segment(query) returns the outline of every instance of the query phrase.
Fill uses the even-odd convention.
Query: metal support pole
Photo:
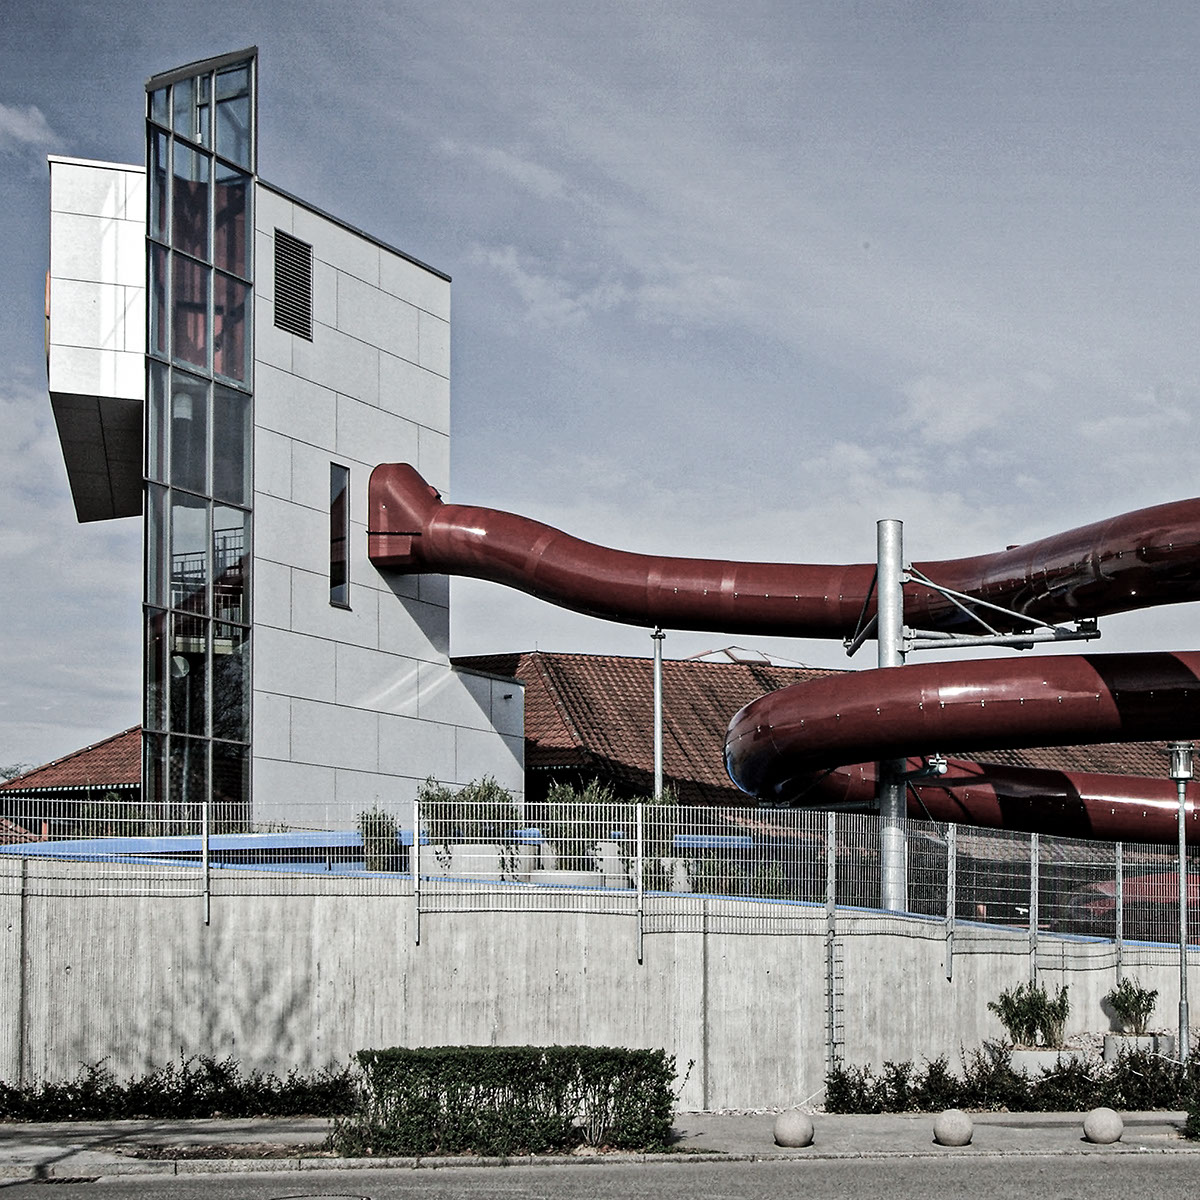
[[[661,800],[663,791],[663,712],[662,679],[663,664],[662,657],[665,634],[661,628],[656,628],[651,636],[654,644],[653,697],[654,796],[655,800]]]
[[[636,879],[637,901],[637,960],[640,965],[644,960],[644,875],[643,871],[644,857],[644,805],[639,801],[636,805]]]
[[[1037,985],[1037,965],[1039,913],[1040,871],[1040,850],[1039,835],[1033,832],[1030,836],[1030,871],[1029,938],[1030,980],[1032,985]]]
[[[1179,919],[1179,1007],[1178,1058],[1185,1063],[1190,1054],[1190,1037],[1188,1003],[1187,957],[1188,943],[1188,884],[1186,838],[1186,786],[1193,773],[1193,743],[1176,741],[1169,744],[1170,762],[1169,776],[1176,782],[1177,792]]]
[[[1186,846],[1186,780],[1181,778],[1177,780],[1178,804],[1178,840],[1179,886],[1180,892],[1179,911],[1179,1061],[1186,1061],[1190,1052],[1190,1032],[1187,967],[1188,933],[1188,888]]]
[[[420,800],[415,798],[413,802],[412,819],[412,851],[410,857],[413,887],[414,909],[414,934],[415,944],[420,945],[420,923],[421,919],[420,888],[421,875],[420,862],[421,830]]]
[[[946,833],[947,861],[946,912],[946,953],[945,972],[947,981],[953,979],[954,940],[956,925],[956,907],[957,887],[956,870],[957,864],[956,825],[949,824]]]
[[[908,911],[905,819],[907,810],[906,783],[903,777],[907,767],[906,760],[886,760],[879,764],[878,794],[880,815],[881,885],[881,906],[893,911]],[[888,519],[877,522],[877,609],[878,667],[903,666],[903,526],[901,521]]]
[[[827,1068],[831,1071],[841,1060],[842,1029],[839,1018],[841,1003],[838,966],[839,949],[837,941],[836,907],[837,897],[837,814],[831,811],[826,813],[826,873],[825,896],[826,932],[825,939],[826,963],[826,1036]]]
[[[207,795],[202,803],[201,814],[202,823],[201,836],[201,849],[203,880],[204,914],[204,925],[209,927],[211,918],[210,857],[210,799]]]
[[[1115,926],[1114,933],[1116,960],[1116,979],[1120,984],[1123,973],[1124,911],[1123,880],[1123,842],[1117,842],[1115,846],[1114,866],[1115,872]]]

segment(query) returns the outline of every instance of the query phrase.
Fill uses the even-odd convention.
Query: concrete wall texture
[[[798,923],[788,906],[679,896],[663,898],[644,939],[644,962],[637,963],[637,924],[629,895],[587,901],[593,912],[554,911],[554,897],[540,896],[539,911],[515,909],[522,900],[510,889],[448,897],[440,912],[423,911],[417,945],[411,885],[404,879],[347,880],[216,872],[208,927],[194,868],[173,876],[124,866],[0,859],[0,1080],[69,1079],[81,1064],[103,1060],[121,1076],[185,1055],[235,1056],[245,1067],[277,1071],[345,1063],[354,1050],[394,1045],[576,1043],[664,1048],[676,1056],[683,1084],[679,1104],[685,1110],[789,1105],[819,1097],[826,1068],[826,946],[823,913]],[[839,912],[838,939],[844,955],[844,1060],[871,1065],[946,1055],[952,1062],[1003,1032],[985,1004],[1002,990],[1030,978],[1028,939],[1019,931],[986,929],[972,953],[955,952],[947,979],[947,943],[938,923]],[[1099,1001],[1117,980],[1113,945],[1041,938],[1038,977],[1049,986],[1070,985],[1070,1032],[1109,1030]],[[1161,993],[1154,1021],[1170,1026],[1177,1002],[1177,971],[1167,951],[1125,947],[1124,970]],[[790,933],[763,934],[770,911]]]

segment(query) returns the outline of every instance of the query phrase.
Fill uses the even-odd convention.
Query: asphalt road
[[[851,1200],[995,1200],[1012,1197],[1063,1200],[1125,1200],[1138,1195],[1153,1200],[1191,1200],[1200,1194],[1200,1156],[1155,1154],[971,1157],[969,1152],[952,1159],[904,1158],[678,1164],[598,1164],[594,1166],[450,1168],[421,1170],[374,1170],[221,1176],[159,1177],[107,1177],[91,1182],[55,1181],[48,1194],[56,1200],[322,1200],[603,1200],[652,1197],[658,1200]],[[47,1183],[0,1181],[2,1200],[47,1200]]]

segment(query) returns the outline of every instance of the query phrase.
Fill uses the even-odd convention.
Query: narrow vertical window
[[[330,605],[349,608],[348,549],[349,535],[349,498],[348,491],[349,469],[336,464],[331,464],[330,475]]]

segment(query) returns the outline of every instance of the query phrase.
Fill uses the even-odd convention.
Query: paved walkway
[[[783,1150],[773,1143],[774,1114],[731,1115],[707,1113],[679,1113],[675,1119],[676,1153],[664,1155],[584,1155],[507,1161],[582,1165],[618,1161],[742,1161],[776,1158],[847,1158],[967,1155],[973,1156],[1162,1153],[1200,1154],[1200,1143],[1182,1139],[1183,1112],[1125,1113],[1123,1140],[1108,1146],[1091,1145],[1082,1139],[1082,1114],[979,1114],[974,1117],[974,1137],[971,1146],[953,1150],[933,1143],[933,1115],[842,1116],[815,1114],[815,1144],[805,1149]],[[499,1165],[502,1160],[472,1158],[336,1159],[313,1156],[312,1147],[325,1139],[331,1123],[323,1119],[260,1119],[252,1120],[138,1121],[39,1124],[0,1124],[0,1179],[75,1179],[127,1174],[177,1174],[448,1166]],[[135,1157],[138,1147],[207,1146],[236,1146],[235,1157],[200,1159],[148,1159]],[[280,1157],[260,1157],[264,1146],[296,1146],[296,1153]]]

